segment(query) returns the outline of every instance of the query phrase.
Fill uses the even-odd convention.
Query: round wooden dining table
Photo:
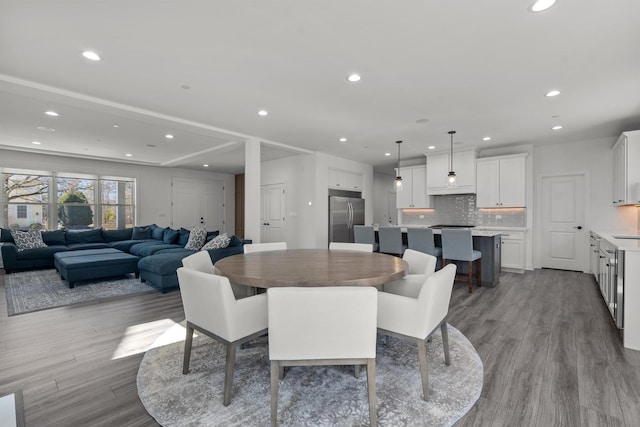
[[[231,282],[259,288],[282,287],[360,286],[376,286],[404,277],[409,264],[402,259],[394,256],[377,253],[341,250],[315,249],[288,249],[235,255],[218,260],[214,265],[216,274],[226,276]]]

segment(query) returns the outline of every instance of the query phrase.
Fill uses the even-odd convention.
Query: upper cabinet
[[[613,181],[614,185],[613,192],[613,204],[618,206],[640,204],[640,130],[623,132],[613,147],[613,174],[614,172]]]
[[[402,180],[403,186],[402,190],[396,193],[396,205],[398,209],[409,208],[432,208],[432,202],[431,197],[428,197],[426,191],[426,174],[425,165],[420,166],[400,167],[400,174]],[[397,168],[395,173],[398,173]]]
[[[427,195],[434,195],[461,194],[476,193],[476,172],[475,151],[462,151],[453,153],[453,170],[456,174],[456,182],[455,186],[451,187],[447,185],[447,178],[450,166],[450,153],[427,155]]]
[[[351,172],[335,169],[328,169],[328,184],[329,188],[353,191],[363,191],[363,175],[361,174]]]
[[[526,154],[511,155],[485,158],[476,160],[477,174],[477,189],[476,206],[479,208],[492,208],[525,207],[525,162]]]

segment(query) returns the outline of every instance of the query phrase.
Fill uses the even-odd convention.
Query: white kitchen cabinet
[[[329,188],[346,190],[353,191],[363,191],[363,176],[364,175],[347,171],[335,169],[328,169],[328,184]]]
[[[506,270],[523,273],[525,269],[525,232],[505,230],[500,230],[502,246],[501,251],[501,267]]]
[[[613,180],[614,185],[613,192],[613,204],[618,206],[640,204],[640,130],[622,133],[613,148],[613,157],[614,161],[613,170],[614,175]]]
[[[400,175],[403,180],[403,186],[402,190],[396,193],[396,205],[398,209],[409,208],[432,208],[432,198],[426,195],[426,173],[425,166],[413,166],[409,167],[400,168]],[[396,175],[398,173],[396,168]]]
[[[478,159],[476,162],[476,183],[477,187],[476,206],[479,208],[490,208],[525,207],[525,162],[526,154],[518,154],[516,155],[502,156]]]
[[[453,170],[456,174],[456,183],[454,187],[447,186],[447,178],[450,167],[450,153],[427,155],[427,172],[426,183],[427,195],[465,194],[476,193],[476,172],[475,151],[462,151],[453,153]]]

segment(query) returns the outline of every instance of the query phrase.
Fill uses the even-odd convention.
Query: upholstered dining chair
[[[475,274],[478,287],[482,287],[481,280],[481,252],[473,249],[473,243],[471,229],[450,229],[444,228],[441,235],[442,241],[442,262],[443,266],[449,261],[464,261],[468,263],[467,274],[465,278],[456,278],[456,280],[463,281],[468,284],[468,292],[472,294],[473,282],[473,266],[476,265],[476,272]]]
[[[410,249],[405,249],[403,256],[403,260],[407,261],[409,266],[406,275],[402,278],[398,280],[390,282],[384,284],[383,288],[384,292],[415,298],[417,298],[419,294],[426,277],[434,273],[436,268],[437,258],[429,254]]]
[[[426,347],[428,338],[440,326],[444,351],[445,364],[450,365],[447,324],[445,318],[448,312],[456,269],[455,264],[450,264],[426,278],[417,298],[412,298],[380,291],[378,298],[378,333],[410,341],[417,344],[420,371],[421,375],[424,401],[429,401],[428,375]]]
[[[435,247],[435,242],[432,228],[418,227],[409,227],[407,230],[407,238],[408,248],[429,254],[437,258],[442,256],[442,247]]]
[[[260,294],[238,300],[235,299],[228,278],[184,267],[180,267],[177,271],[179,283],[187,325],[183,365],[183,374],[187,374],[189,370],[190,358],[194,329],[212,338],[226,346],[226,357],[223,405],[228,406],[231,401],[232,385],[235,362],[236,348],[243,343],[267,333],[267,301],[266,294]]]
[[[374,226],[354,225],[354,241],[357,243],[364,243],[373,245],[373,249],[376,253],[379,249],[379,244],[376,242]]]
[[[262,243],[244,244],[244,254],[249,253],[266,251],[283,250],[287,249],[287,242],[271,242],[269,243]]]
[[[277,426],[279,378],[283,378],[285,366],[327,365],[366,365],[370,425],[377,425],[376,409],[375,376],[377,298],[378,292],[372,287],[347,287],[277,287],[268,289],[269,356],[271,361],[271,426]]]
[[[336,242],[330,242],[329,246],[329,250],[345,250],[352,251],[369,252],[373,252],[373,245],[369,243],[358,243]]]
[[[215,274],[215,271],[213,263],[207,250],[203,251],[199,251],[182,259],[182,263],[184,267],[210,274]],[[231,283],[232,290],[236,299],[248,297],[255,294],[255,288],[234,283]]]
[[[379,252],[401,256],[406,248],[403,243],[401,227],[391,226],[381,226],[378,228],[379,244]]]

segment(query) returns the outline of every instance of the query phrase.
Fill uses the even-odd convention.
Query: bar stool
[[[375,231],[373,226],[354,225],[354,239],[355,243],[364,243],[373,245],[373,251],[376,252],[379,250],[379,246],[375,238]]]
[[[402,256],[406,248],[403,244],[402,237],[402,232],[400,227],[382,226],[378,228],[379,242],[379,249],[381,253],[391,254],[399,256]]]
[[[463,281],[468,283],[468,292],[471,293],[473,284],[473,264],[476,263],[476,278],[478,287],[481,287],[481,265],[480,260],[482,255],[481,252],[473,249],[471,229],[445,229],[442,229],[442,262],[444,267],[448,260],[455,261],[464,261],[468,262],[468,273],[466,278],[460,278],[456,277],[456,280]]]
[[[428,254],[437,257],[442,257],[442,247],[436,247],[434,241],[433,230],[429,228],[407,228],[408,248]]]

